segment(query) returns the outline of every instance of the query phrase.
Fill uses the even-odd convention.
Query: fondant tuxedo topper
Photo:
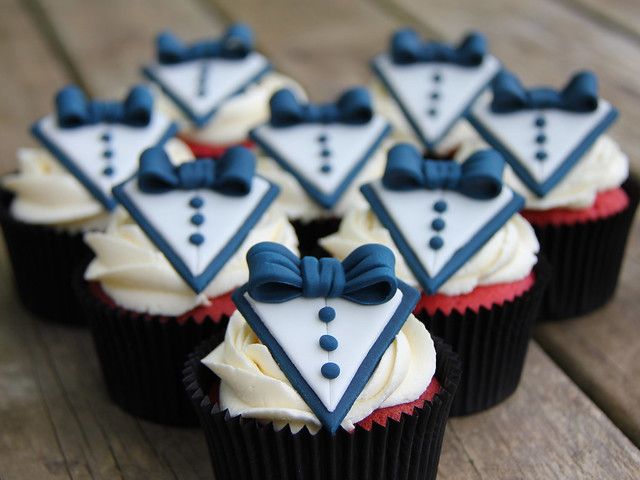
[[[283,168],[293,175],[311,198],[324,208],[330,209],[335,205],[390,131],[388,123],[374,113],[369,92],[360,86],[343,92],[334,103],[313,104],[300,101],[291,90],[285,89],[275,92],[270,101],[270,121],[249,132],[252,139]]]
[[[187,44],[168,31],[159,34],[156,41],[157,63],[144,67],[143,71],[148,78],[157,83],[195,125],[199,127],[206,125],[223,103],[233,96],[239,93],[270,70],[271,66],[265,57],[254,51],[254,34],[248,26],[241,24],[233,24],[219,38],[202,40]]]
[[[155,245],[162,252],[178,273],[196,293],[202,292],[240,246],[248,234],[277,195],[279,189],[262,178],[255,175],[255,157],[251,151],[243,147],[232,147],[219,160],[199,159],[174,166],[163,148],[150,148],[141,155],[139,170],[132,178],[114,188],[114,194]]]
[[[425,292],[432,295],[471,258],[524,204],[524,199],[503,184],[502,179],[504,160],[496,150],[477,151],[461,164],[452,161],[426,159],[410,144],[398,144],[389,151],[388,160],[383,178],[379,181],[364,185],[361,189],[377,217],[389,231],[397,247]]]
[[[337,430],[375,370],[380,359],[403,325],[420,297],[417,291],[397,280],[394,271],[395,260],[392,252],[386,247],[374,244],[364,245],[355,250],[342,262],[332,258],[298,257],[282,245],[267,242],[254,245],[248,253],[249,282],[233,294],[234,302],[258,337],[267,347],[291,384],[326,428],[333,433]]]
[[[469,119],[486,141],[503,154],[516,173],[532,192],[542,197],[554,188],[576,164],[597,139],[617,118],[617,110],[598,96],[597,78],[592,72],[577,72],[562,90],[557,90],[547,87],[526,89],[512,73],[503,70],[496,78],[493,85],[493,96],[480,99],[473,108]]]
[[[500,62],[488,53],[486,39],[482,34],[475,32],[467,34],[458,45],[431,41],[424,42],[413,29],[403,29],[394,33],[391,40],[389,51],[374,58],[372,62],[372,68],[395,100],[415,132],[427,149],[434,150],[452,127],[466,112],[468,108],[494,77],[500,69]]]
[[[31,129],[34,135],[85,187],[108,211],[117,205],[111,194],[111,188],[132,174],[136,167],[139,154],[147,147],[161,145],[177,133],[177,126],[153,109],[154,99],[147,88],[139,85],[132,88],[123,101],[89,100],[78,87],[71,85],[60,90],[55,97],[56,111],[35,123]]]

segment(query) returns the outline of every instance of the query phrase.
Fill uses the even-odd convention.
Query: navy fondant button
[[[324,322],[329,322],[335,319],[336,314],[335,310],[332,307],[326,306],[324,307],[323,307],[319,310],[318,315],[319,319]]]
[[[436,91],[435,91],[430,94],[430,98],[435,100],[440,98],[440,93]]]
[[[535,120],[535,126],[539,127],[543,127],[546,125],[546,121],[544,117],[540,116],[537,116]]]
[[[320,170],[324,173],[329,173],[331,170],[331,166],[327,164],[323,164],[325,165],[322,165]]]
[[[321,156],[326,158],[331,156],[331,151],[329,149],[324,148],[321,152]]]
[[[541,150],[538,150],[535,155],[538,160],[544,160],[547,158],[547,154],[545,151]]]
[[[537,144],[542,144],[546,142],[546,137],[544,134],[541,134],[537,135],[535,140]]]
[[[322,349],[326,351],[333,351],[337,349],[338,347],[338,340],[334,337],[330,335],[322,335],[319,340],[319,344]]]
[[[194,233],[189,236],[189,242],[197,246],[201,245],[204,241],[205,239],[203,235],[199,233]]]
[[[328,138],[326,134],[320,134],[319,136],[318,134],[317,140],[322,143],[327,141]]]
[[[444,242],[441,236],[434,236],[430,239],[429,244],[430,248],[434,250],[438,250],[439,249],[443,246]]]
[[[447,203],[443,200],[439,200],[434,203],[433,208],[435,211],[441,213],[446,211],[447,209]]]
[[[101,135],[101,140],[107,142],[111,140],[111,134],[108,132],[106,132]]]
[[[195,196],[189,201],[189,205],[193,208],[200,208],[204,205],[204,201],[201,197],[197,196]]]
[[[433,108],[430,108],[428,111],[428,115],[434,117],[432,116],[436,116],[438,113],[437,109]]]
[[[445,221],[441,218],[437,218],[432,221],[431,227],[432,225],[433,230],[438,231],[442,231],[445,227]]]
[[[192,215],[190,220],[193,225],[199,226],[203,224],[205,219],[203,214],[197,213],[193,215]]]
[[[328,362],[321,366],[321,372],[324,377],[328,379],[334,379],[338,377],[340,373],[340,369],[338,365],[332,362]]]
[[[102,155],[105,158],[112,158],[113,156],[113,151],[109,149],[108,149],[104,151]]]
[[[104,169],[102,173],[106,176],[111,176],[113,175],[115,171],[114,171],[113,167],[109,166],[105,168]]]
[[[441,74],[437,73],[434,73],[432,77],[432,80],[437,83],[441,81],[442,79],[442,78]]]

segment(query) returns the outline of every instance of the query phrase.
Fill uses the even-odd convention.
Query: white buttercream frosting
[[[509,166],[505,167],[504,181],[525,198],[527,209],[536,210],[546,210],[556,208],[581,209],[591,207],[594,203],[598,192],[604,191],[620,186],[629,176],[629,159],[616,142],[609,136],[603,134],[583,156],[560,182],[546,195],[542,198],[531,192]],[[456,159],[461,160],[466,158],[476,150],[487,148],[487,144],[479,139],[469,139],[463,143],[456,155]]]
[[[139,312],[167,315],[179,315],[201,305],[211,305],[211,300],[240,286],[248,281],[248,268],[245,258],[250,247],[259,242],[268,241],[280,243],[296,253],[298,242],[293,228],[283,215],[269,211],[251,231],[241,246],[202,292],[198,295],[186,284],[166,258],[155,246],[141,229],[123,209],[117,209],[105,232],[90,232],[85,235],[85,240],[96,256],[85,271],[85,279],[99,282],[104,291],[120,306]]]
[[[284,170],[273,160],[265,156],[258,156],[257,170],[259,174],[280,186],[281,190],[280,194],[274,203],[274,208],[285,213],[289,219],[307,221],[319,218],[336,217],[341,217],[352,208],[364,208],[367,204],[359,189],[361,185],[368,183],[382,176],[385,167],[387,151],[392,146],[392,142],[386,141],[381,146],[372,156],[354,179],[341,198],[330,210],[322,207],[309,196],[293,175]]]
[[[380,81],[375,80],[371,84],[371,91],[376,111],[385,117],[393,127],[392,137],[395,141],[402,142],[409,142],[422,149],[422,145],[418,140],[408,121],[395,101],[386,90]],[[438,144],[435,152],[441,155],[445,155],[458,148],[461,143],[480,138],[475,130],[467,120],[461,118],[452,127]]]
[[[267,422],[272,421],[278,430],[288,424],[295,433],[306,425],[313,434],[320,429],[320,422],[285,376],[266,347],[260,341],[240,313],[236,311],[231,317],[224,342],[201,361],[221,378],[219,398],[221,408],[229,410],[230,415],[248,417]],[[356,400],[342,423],[343,429],[353,430],[356,424],[377,409],[415,401],[426,390],[434,375],[436,364],[436,352],[430,335],[422,323],[411,314],[395,339],[385,352],[367,384]]]
[[[492,236],[490,240],[438,289],[438,293],[453,295],[468,293],[478,286],[510,282],[520,280],[529,275],[537,261],[537,254],[539,250],[539,244],[531,225],[517,213]],[[320,240],[320,244],[336,258],[343,259],[356,247],[368,243],[379,243],[388,247],[394,252],[396,259],[396,273],[398,278],[415,287],[420,288],[418,283],[392,239],[388,230],[384,228],[372,211],[359,209],[350,211],[342,221],[338,232]]]
[[[100,202],[94,198],[84,186],[46,150],[37,148],[22,148],[17,151],[18,172],[4,176],[1,180],[3,187],[15,194],[9,211],[13,217],[26,223],[52,226],[72,232],[101,229],[105,228],[109,219],[109,214]],[[193,156],[187,146],[176,138],[166,143],[166,149],[173,160],[182,161]]]
[[[297,97],[302,99],[306,98],[305,93],[301,86],[292,79],[279,73],[268,73],[257,82],[249,86],[241,93],[234,96],[222,104],[216,113],[204,127],[197,128],[169,98],[163,95],[158,95],[158,109],[181,124],[182,128],[181,132],[185,137],[198,142],[224,145],[242,142],[248,138],[248,133],[250,129],[268,120],[270,115],[269,106],[269,101],[274,92],[282,88],[289,88],[293,89]]]

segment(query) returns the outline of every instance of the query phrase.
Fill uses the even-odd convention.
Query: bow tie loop
[[[286,127],[304,123],[331,123],[336,122],[348,124],[361,124],[368,123],[373,116],[372,102],[369,92],[360,86],[348,90],[341,94],[335,103],[330,103],[318,105],[309,103],[301,103],[290,89],[282,89],[276,92],[270,99],[271,125],[275,127]]]
[[[253,50],[254,42],[253,31],[245,24],[234,24],[229,27],[219,39],[209,39],[187,44],[170,32],[166,31],[159,34],[156,40],[156,45],[158,61],[163,64],[174,64],[201,59],[213,58],[240,59],[244,58]]]
[[[159,147],[153,147],[145,150],[141,156],[138,177],[138,185],[143,192],[152,194],[164,192],[175,189],[185,190],[202,189],[210,189],[229,196],[243,196],[249,193],[255,170],[255,158],[249,149],[240,146],[229,148],[219,160],[207,159],[199,159],[174,166],[163,148]]]
[[[253,246],[247,254],[247,262],[249,266],[248,292],[255,300],[268,303],[282,303],[299,297],[312,298],[334,298],[341,297],[358,304],[373,305],[385,303],[394,296],[397,288],[397,281],[394,271],[395,259],[392,252],[385,246],[374,244],[364,245],[356,249],[343,261],[331,258],[298,257],[282,245],[270,242],[263,242]]]
[[[598,105],[598,88],[596,75],[588,71],[575,73],[563,90],[559,91],[546,87],[528,89],[524,88],[519,79],[509,71],[502,71],[496,76],[493,86],[494,95],[491,105],[492,112],[501,113],[510,113],[522,110],[535,109],[556,109],[579,113],[587,113],[595,110]]]
[[[475,32],[470,33],[455,47],[450,44],[439,42],[423,42],[417,33],[412,29],[402,29],[394,34],[391,41],[391,56],[394,62],[400,64],[409,64],[421,62],[442,62],[471,67],[481,64],[487,51],[486,39],[482,34]]]
[[[400,144],[395,146],[389,151],[387,164],[382,181],[385,187],[392,190],[405,191],[423,188],[430,190],[441,189],[456,191],[468,197],[482,200],[494,198],[502,191],[502,175],[504,167],[504,159],[496,150],[484,150],[473,153],[463,164],[447,160],[425,160],[414,146],[407,144]]]
[[[103,122],[110,123],[119,123],[135,127],[142,127],[149,124],[153,108],[153,97],[147,88],[141,85],[137,85],[130,90],[124,102],[88,100],[84,93],[75,85],[69,85],[58,92],[55,103],[58,123],[61,128],[74,128]]]

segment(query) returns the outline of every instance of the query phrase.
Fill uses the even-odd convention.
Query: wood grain
[[[596,22],[604,25],[615,31],[626,33],[633,41],[640,41],[640,26],[637,19],[640,18],[640,2],[633,0],[609,0],[605,1],[597,0],[555,0],[565,3],[578,12],[589,16]]]
[[[416,19],[430,32],[445,38],[456,39],[461,33],[480,25],[490,38],[492,50],[510,67],[532,82],[561,82],[571,70],[588,67],[598,72],[603,93],[622,111],[621,119],[613,129],[613,134],[630,157],[633,169],[640,173],[640,142],[635,128],[640,118],[640,51],[635,43],[571,10],[563,3],[547,0],[532,2],[500,0],[477,2],[471,0],[454,2],[458,8],[452,8],[451,1],[433,0],[427,12],[419,0],[400,0],[393,4],[384,3],[383,7],[396,12],[400,6],[406,15]],[[618,292],[612,303],[605,308],[585,317],[543,326],[537,330],[536,337],[549,353],[623,430],[636,444],[640,446],[640,385],[638,381],[640,369],[636,360],[640,349],[640,337],[629,333],[638,331],[640,320],[637,314],[640,249],[638,219],[628,243],[627,257]]]

